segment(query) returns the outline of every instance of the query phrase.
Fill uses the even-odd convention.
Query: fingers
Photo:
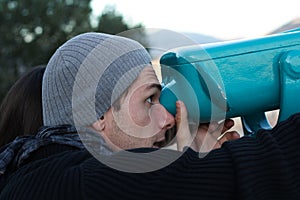
[[[233,127],[234,125],[234,121],[231,119],[226,119],[225,121],[221,123],[217,122],[203,123],[202,122],[199,126],[199,129],[205,130],[209,132],[210,133],[214,133],[216,135],[223,133],[227,131]]]
[[[177,125],[177,129],[181,127],[182,126],[188,125],[188,121],[187,116],[188,116],[187,111],[185,104],[181,101],[177,101],[176,104],[176,114],[175,118]]]
[[[223,134],[234,126],[234,121],[231,119],[226,119],[224,122],[220,123],[216,122],[212,122],[208,124],[200,124],[199,128],[204,129],[207,127],[207,133],[213,134],[212,135],[216,138]]]
[[[187,110],[183,102],[181,101],[177,101],[176,104],[176,116],[175,116],[177,132],[176,136],[177,142],[177,150],[182,151],[184,147],[189,145],[191,141],[191,134],[189,128],[188,120],[187,116],[188,116]]]
[[[198,134],[201,135],[202,144],[201,151],[209,151],[213,149],[220,148],[223,143],[227,141],[234,140],[240,138],[239,134],[235,131],[227,131],[230,129],[234,126],[234,121],[231,119],[226,119],[224,122],[220,123],[214,122],[209,123],[211,124],[200,124],[198,131]]]
[[[224,125],[220,136],[217,137],[217,141],[221,144],[222,144],[226,141],[234,140],[240,138],[240,136],[236,131],[232,131],[228,132],[226,132],[234,126],[234,121],[231,119],[226,119],[224,123]]]
[[[177,134],[176,132],[177,148],[180,151],[182,151],[184,147],[189,146],[194,149],[198,151],[200,150],[205,151],[209,151],[213,149],[221,147],[222,144],[227,141],[234,140],[240,138],[239,134],[235,131],[228,132],[234,125],[234,121],[231,119],[226,119],[224,122],[220,123],[217,122],[203,123],[199,125],[197,133],[194,138],[191,133],[189,127],[188,117],[188,113],[185,104],[181,101],[177,101],[176,104],[176,117],[175,115]]]
[[[224,122],[224,126],[222,132],[222,133],[229,130],[230,129],[234,126],[234,121],[231,119],[226,119]]]
[[[217,138],[217,140],[220,145],[221,146],[224,142],[229,141],[235,140],[240,138],[240,135],[235,131],[232,131],[224,133]]]

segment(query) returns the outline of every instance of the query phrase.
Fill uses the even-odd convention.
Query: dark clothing
[[[300,200],[300,114],[293,116],[288,120],[275,127],[272,131],[259,131],[256,138],[244,137],[238,140],[224,143],[222,148],[214,150],[203,158],[199,158],[199,154],[189,149],[178,159],[166,167],[152,172],[142,173],[131,173],[119,171],[106,166],[93,157],[87,150],[61,149],[56,153],[51,145],[37,151],[35,157],[11,174],[1,192],[0,200],[20,199],[28,199],[32,200],[39,199],[88,199],[168,199],[172,200],[179,199],[226,199],[230,200],[237,199],[263,199]],[[129,160],[134,165],[143,161],[148,165],[166,158],[166,156],[159,156],[144,160]],[[127,160],[126,156],[120,156],[122,152],[106,158],[118,157],[121,163]],[[155,150],[148,148],[132,150],[138,152],[150,152]],[[177,154],[178,152],[170,150],[162,151],[170,154]]]
[[[0,153],[0,174],[4,174],[7,169],[7,165],[14,169],[19,167],[26,159],[30,157],[31,154],[37,150],[50,144],[57,144],[68,145],[80,149],[84,149],[84,145],[82,143],[75,127],[68,125],[61,125],[63,126],[51,127],[43,127],[41,131],[35,136],[26,136],[18,137],[12,142],[1,148]]]
[[[85,149],[85,145],[81,142],[84,141],[86,145],[89,145],[90,149],[108,155],[112,153],[111,151],[105,143],[103,138],[97,133],[89,129],[82,127],[76,127],[69,125],[62,125],[58,126],[50,127],[46,126],[42,127],[38,134],[34,136],[24,136],[18,137],[12,142],[6,145],[0,149],[0,177],[5,174],[8,167],[9,166],[8,170],[13,171],[21,166],[27,159],[30,160],[31,155],[38,153],[35,151],[45,148],[49,145],[56,144],[56,148],[60,149],[61,148],[65,149],[64,145],[67,146],[78,149]],[[78,132],[82,133],[79,136]]]

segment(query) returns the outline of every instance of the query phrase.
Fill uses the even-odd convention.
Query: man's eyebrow
[[[157,88],[160,92],[162,90],[162,86],[161,85],[156,83],[154,83],[150,84],[148,87],[147,85],[147,89]]]

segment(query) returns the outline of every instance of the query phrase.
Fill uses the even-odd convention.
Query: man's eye
[[[153,99],[152,101],[153,97],[154,96],[150,96],[150,97],[146,99],[146,103],[147,101],[148,103],[153,104]]]

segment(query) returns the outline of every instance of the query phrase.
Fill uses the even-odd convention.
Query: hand
[[[177,150],[182,151],[184,147],[189,146],[194,150],[198,152],[208,152],[213,149],[218,148],[225,142],[230,140],[234,140],[240,138],[239,134],[235,131],[227,131],[234,126],[234,121],[230,119],[226,119],[224,122],[220,123],[216,122],[206,123],[200,124],[196,133],[191,133],[189,128],[188,117],[187,109],[182,101],[176,101],[176,109],[177,111],[175,119],[176,119],[177,131],[176,137],[177,141]]]

